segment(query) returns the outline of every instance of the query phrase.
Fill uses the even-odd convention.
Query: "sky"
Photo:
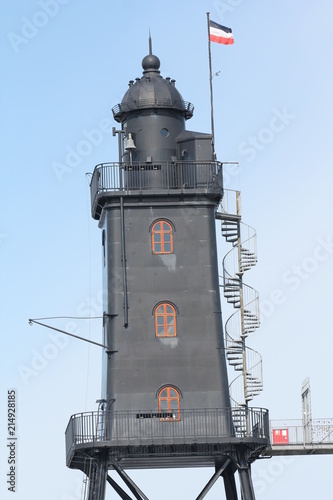
[[[262,327],[249,337],[248,345],[263,354],[264,392],[251,403],[269,409],[271,419],[301,419],[301,388],[303,379],[310,377],[313,418],[333,418],[331,381],[332,337],[331,305],[333,268],[333,177],[331,159],[333,101],[332,28],[333,5],[326,0],[282,0],[278,2],[234,0],[214,1],[202,0],[121,2],[77,0],[20,0],[2,3],[1,38],[2,181],[0,186],[1,332],[0,496],[17,500],[81,500],[83,475],[65,467],[64,433],[71,414],[95,410],[100,396],[101,349],[28,323],[29,318],[100,315],[102,311],[101,237],[97,222],[90,218],[89,175],[97,163],[118,160],[117,139],[112,136],[112,107],[120,102],[130,80],[142,76],[141,60],[148,52],[148,34],[150,28],[154,52],[161,60],[161,76],[174,78],[183,98],[195,105],[194,117],[187,124],[188,129],[210,133],[210,110],[206,11],[213,20],[233,29],[235,41],[233,46],[212,45],[214,105],[216,149],[219,161],[239,161],[239,168],[225,173],[225,188],[242,190],[243,221],[256,228],[258,239],[258,264],[245,278],[260,294]],[[252,469],[257,500],[329,498],[333,456],[319,456],[274,458],[255,462]],[[163,500],[174,498],[195,499],[213,473],[209,468],[196,470],[136,471],[130,474],[149,498]],[[8,492],[7,391],[17,391],[16,493]],[[55,326],[100,342],[102,329],[100,320],[65,319],[49,321]],[[205,497],[209,500],[224,498],[221,479]],[[219,239],[220,261],[229,248]],[[171,488],[159,488],[163,477]],[[105,498],[115,498],[110,487]]]

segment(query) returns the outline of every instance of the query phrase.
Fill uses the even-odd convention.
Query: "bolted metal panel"
[[[179,388],[182,394],[181,408],[216,408],[229,406],[228,380],[226,374],[220,305],[215,234],[214,204],[186,207],[152,206],[125,206],[124,211],[126,242],[126,255],[128,302],[128,328],[122,325],[123,308],[121,274],[122,269],[120,231],[120,215],[118,206],[105,208],[104,217],[108,249],[105,269],[106,291],[105,312],[113,315],[106,321],[107,343],[117,352],[109,356],[105,365],[106,392],[104,398],[113,401],[114,410],[134,409],[146,410],[158,407],[157,390],[166,383]],[[156,338],[155,327],[153,312],[157,304],[164,301],[171,302],[177,309],[177,336],[173,338]],[[155,220],[169,220],[174,228],[174,253],[169,255],[156,255],[152,253],[150,229]]]

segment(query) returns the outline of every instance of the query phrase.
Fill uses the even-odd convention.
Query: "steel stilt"
[[[246,468],[240,468],[239,471],[240,485],[241,483],[242,499],[245,500],[255,500],[255,495],[252,480],[250,469],[250,467]]]
[[[222,475],[223,477],[225,489],[226,497],[227,500],[238,500],[238,496],[237,492],[235,479],[234,472],[232,464],[229,464],[227,468],[224,470]]]
[[[93,462],[91,468],[89,477],[89,481],[88,500],[105,500],[105,492],[107,472],[107,464],[105,459],[102,459],[97,462]]]

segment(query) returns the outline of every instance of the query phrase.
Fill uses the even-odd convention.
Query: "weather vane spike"
[[[151,37],[150,28],[149,29],[149,55],[152,55],[152,41]]]

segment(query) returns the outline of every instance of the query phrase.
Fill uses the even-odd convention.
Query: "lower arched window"
[[[159,407],[160,419],[163,421],[167,421],[180,420],[180,395],[178,391],[174,387],[170,386],[166,386],[160,390],[158,395]]]

